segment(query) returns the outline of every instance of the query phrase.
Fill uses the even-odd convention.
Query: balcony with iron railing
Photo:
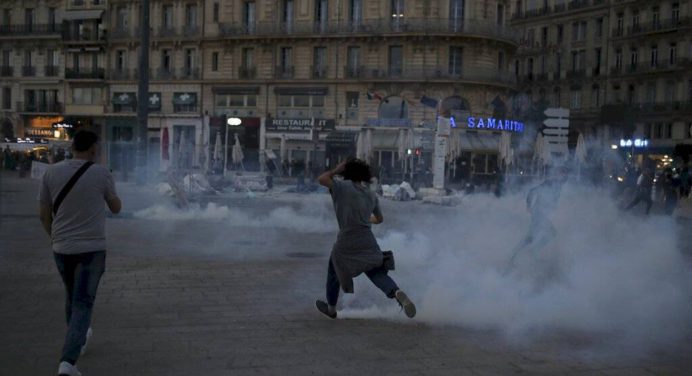
[[[580,79],[585,77],[586,75],[586,70],[584,69],[572,69],[567,71],[566,75],[567,79]]]
[[[28,36],[35,37],[43,36],[54,37],[59,37],[62,31],[62,26],[59,24],[23,24],[21,25],[0,25],[0,38]]]
[[[36,75],[36,67],[32,66],[23,66],[22,69],[22,76],[27,77],[32,77]]]
[[[655,74],[667,71],[685,70],[692,69],[692,60],[687,58],[679,58],[672,62],[668,60],[662,60],[652,63],[651,61],[634,64],[630,64],[620,67],[615,66],[611,68],[610,73],[614,76],[645,74]]]
[[[119,68],[109,70],[108,78],[111,80],[132,80],[137,79],[137,73],[136,69]]]
[[[238,69],[238,77],[242,79],[253,79],[257,77],[257,71],[256,67],[244,66],[240,66]]]
[[[178,31],[175,27],[166,25],[162,26],[161,26],[156,30],[155,37],[162,38],[170,38],[175,37],[178,35]]]
[[[101,6],[105,5],[105,0],[71,0],[67,3],[70,7],[79,8],[83,8],[87,6]]]
[[[679,28],[688,27],[691,25],[690,18],[686,17],[679,18],[664,20],[656,22],[649,22],[641,23],[635,26],[631,26],[627,28],[626,33],[618,36],[637,36],[645,34],[668,32],[673,31]]]
[[[76,79],[97,80],[101,80],[105,79],[105,69],[101,68],[65,68],[65,79]]]
[[[325,23],[306,21],[288,23],[276,22],[257,22],[249,24],[224,23],[220,24],[219,33],[221,37],[235,37],[252,36],[256,37],[269,36],[309,36],[318,35],[347,36],[352,34],[377,35],[402,34],[418,34],[422,33],[446,35],[471,35],[482,37],[508,40],[514,43],[518,42],[518,36],[509,27],[498,25],[493,21],[472,19],[459,20],[444,18],[430,18],[426,19],[408,18],[393,22],[388,19],[375,19],[356,22],[337,22]]]
[[[413,65],[400,67],[396,66],[387,68],[371,66],[361,66],[357,67],[349,66],[344,66],[345,77],[350,79],[380,81],[378,80],[397,80],[404,81],[411,80],[420,81],[418,80],[464,81],[479,82],[493,85],[510,86],[516,85],[517,81],[516,77],[513,73],[505,72],[501,72],[491,69],[486,69],[455,67],[453,70],[448,67],[424,66],[417,66]]]
[[[69,42],[88,42],[95,43],[106,42],[105,33],[99,31],[95,26],[94,28],[83,28],[82,30],[68,29],[64,29],[62,33],[63,40]]]
[[[33,113],[62,113],[63,109],[61,102],[17,102],[17,107],[18,111],[22,112]]]
[[[1,66],[0,69],[0,76],[3,77],[12,77],[14,74],[14,68],[11,66]]]
[[[59,68],[58,66],[50,65],[46,65],[44,68],[44,75],[47,77],[54,77],[58,76],[59,72]]]
[[[110,31],[109,35],[110,39],[118,40],[119,39],[130,39],[138,37],[139,33],[139,29],[137,28],[134,29],[121,27],[116,27]]]
[[[517,12],[512,15],[512,20],[518,20],[531,18],[552,15],[558,14],[566,12],[571,12],[593,7],[601,6],[606,4],[606,0],[573,0],[566,3],[555,4],[551,7],[545,6],[538,8]]]
[[[179,35],[184,38],[188,38],[199,37],[201,30],[201,29],[198,25],[194,24],[192,25],[183,25],[182,28],[182,33]]]
[[[161,80],[168,80],[176,78],[175,72],[173,68],[164,67],[160,67],[151,71],[151,77],[152,79]]]
[[[277,66],[275,72],[275,77],[278,79],[293,79],[294,77],[294,70],[295,72],[294,66]]]
[[[193,67],[184,67],[179,69],[179,72],[177,76],[177,79],[190,79],[195,80],[200,79],[200,72],[199,68]]]
[[[328,74],[328,67],[325,65],[319,65],[315,66],[311,66],[311,68],[312,78],[317,79],[323,79],[327,78]]]

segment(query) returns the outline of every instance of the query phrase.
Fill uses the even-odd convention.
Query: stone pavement
[[[175,244],[189,235],[183,231],[173,240],[157,236],[145,220],[109,219],[110,240],[107,271],[100,287],[93,320],[94,334],[88,354],[78,361],[84,376],[137,375],[518,375],[689,375],[692,371],[692,354],[688,346],[647,356],[607,357],[576,355],[589,344],[570,335],[524,345],[508,344],[493,333],[462,328],[424,325],[413,320],[352,319],[332,321],[319,316],[312,306],[314,298],[323,296],[325,257],[315,251],[330,245],[332,235],[306,235],[287,232],[275,237],[262,229],[229,228],[229,239],[246,236],[260,241],[229,243],[229,248],[251,254],[267,247],[284,247],[283,256],[261,256],[236,259],[198,252],[179,252],[175,247],[204,246],[203,239]],[[62,287],[49,250],[49,244],[36,216],[35,182],[1,172],[0,187],[0,376],[55,375],[64,331]],[[314,247],[306,250],[305,236]]]

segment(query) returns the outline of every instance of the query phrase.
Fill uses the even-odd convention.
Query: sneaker
[[[316,307],[318,311],[330,318],[335,320],[337,316],[336,312],[332,313],[329,312],[329,307],[327,303],[323,301],[319,300],[318,299],[315,303],[315,307]]]
[[[412,301],[408,297],[402,290],[397,290],[395,294],[395,298],[399,304],[403,309],[407,317],[412,318],[416,315],[416,308]]]
[[[65,361],[62,361],[59,365],[58,376],[80,376],[82,375],[78,370],[76,366],[69,363]]]
[[[90,339],[93,334],[93,332],[91,328],[89,328],[86,334],[85,342],[83,346],[81,348],[80,355],[84,355],[86,352],[88,343]]]

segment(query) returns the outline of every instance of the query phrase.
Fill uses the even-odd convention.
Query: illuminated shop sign
[[[53,128],[60,129],[69,129],[74,128],[74,125],[69,123],[61,122],[57,123],[53,123],[52,126]]]
[[[620,147],[627,147],[644,148],[649,146],[649,140],[643,139],[621,139],[620,142]]]
[[[450,120],[450,125],[452,128],[456,128],[460,125],[464,126],[469,129],[482,129],[495,130],[508,131],[520,133],[524,131],[524,123],[522,122],[511,120],[490,118],[490,117],[485,118],[481,117],[468,117],[466,123],[457,124],[453,116]]]

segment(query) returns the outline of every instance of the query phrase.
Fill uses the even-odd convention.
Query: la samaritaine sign
[[[469,129],[479,129],[500,130],[516,132],[520,133],[524,131],[524,123],[517,121],[502,119],[475,117],[468,117],[466,122],[465,127]],[[450,120],[450,126],[454,128],[458,127],[453,116]]]
[[[320,131],[325,130],[335,130],[335,119],[271,119],[267,123],[266,128],[270,131],[308,131],[313,128]]]

